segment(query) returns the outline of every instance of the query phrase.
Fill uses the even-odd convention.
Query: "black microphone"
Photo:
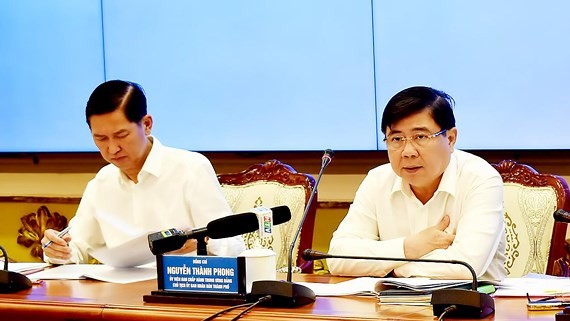
[[[316,297],[314,291],[305,286],[298,284],[292,282],[292,263],[295,244],[298,238],[304,222],[311,205],[324,170],[328,166],[332,160],[334,153],[331,149],[326,149],[322,157],[321,167],[315,185],[312,190],[301,219],[290,246],[288,254],[287,281],[262,280],[253,282],[250,297],[255,301],[267,295],[271,295],[271,299],[262,304],[264,305],[286,307],[295,307],[305,305],[315,301]]]
[[[208,223],[206,227],[199,228],[188,231],[181,231],[175,228],[149,234],[148,239],[150,250],[155,255],[163,254],[181,248],[188,239],[202,240],[207,236],[213,239],[218,239],[231,237],[255,231],[259,229],[259,222],[256,214],[250,212],[239,214],[231,215],[214,220]],[[288,206],[280,206],[271,208],[273,219],[273,225],[278,225],[286,222],[291,219],[291,213]]]
[[[495,312],[494,300],[489,294],[483,293],[477,291],[478,285],[476,274],[474,270],[468,263],[457,260],[417,259],[378,257],[351,256],[345,255],[335,255],[307,249],[302,252],[303,259],[308,260],[315,260],[332,258],[335,259],[357,259],[374,260],[433,263],[459,264],[468,268],[472,276],[472,285],[470,290],[462,289],[446,289],[436,290],[432,292],[431,304],[433,305],[433,310],[434,316],[438,316],[451,306],[455,306],[455,308],[446,313],[446,317],[469,318],[483,318]]]
[[[31,288],[32,284],[30,279],[24,275],[20,273],[8,270],[8,258],[7,251],[0,245],[0,250],[4,257],[4,269],[0,271],[0,293],[11,293],[20,291],[26,289]]]
[[[570,223],[570,212],[568,212],[562,209],[557,209],[553,214],[554,220],[558,222],[569,223]]]

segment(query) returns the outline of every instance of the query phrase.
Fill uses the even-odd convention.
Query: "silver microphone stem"
[[[287,283],[292,281],[292,260],[295,244],[298,238],[304,222],[312,203],[315,194],[321,178],[325,168],[330,162],[330,157],[326,156],[328,157],[328,162],[323,160],[319,174],[314,187],[311,193],[300,222],[295,234],[288,253],[287,279]]]

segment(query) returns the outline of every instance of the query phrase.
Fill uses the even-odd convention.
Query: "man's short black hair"
[[[131,122],[139,123],[147,113],[147,103],[143,88],[139,84],[132,82],[120,80],[110,80],[99,85],[92,93],[86,105],[86,121],[90,127],[90,117],[93,115],[98,115],[110,113],[118,109],[122,109],[127,119]]]
[[[416,86],[402,90],[391,98],[384,109],[381,125],[381,129],[384,134],[392,125],[409,116],[427,109],[429,110],[435,122],[440,126],[441,130],[455,128],[455,119],[452,107],[455,104],[453,98],[445,92],[428,87],[420,86]]]

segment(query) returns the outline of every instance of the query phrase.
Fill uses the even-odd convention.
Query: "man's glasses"
[[[444,129],[440,131],[433,134],[426,134],[422,133],[414,134],[413,136],[409,137],[404,136],[400,135],[395,135],[384,138],[384,141],[389,149],[394,150],[400,149],[405,146],[406,141],[409,141],[418,147],[427,147],[434,138],[440,135],[445,133],[448,129]]]

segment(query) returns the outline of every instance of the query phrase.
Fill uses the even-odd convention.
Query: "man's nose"
[[[111,154],[115,154],[119,152],[121,149],[120,145],[116,141],[111,139],[109,142],[108,148],[107,148],[109,153]]]
[[[418,155],[418,152],[416,147],[413,143],[411,139],[406,139],[404,142],[404,144],[402,152],[402,156],[405,157],[414,157]]]

